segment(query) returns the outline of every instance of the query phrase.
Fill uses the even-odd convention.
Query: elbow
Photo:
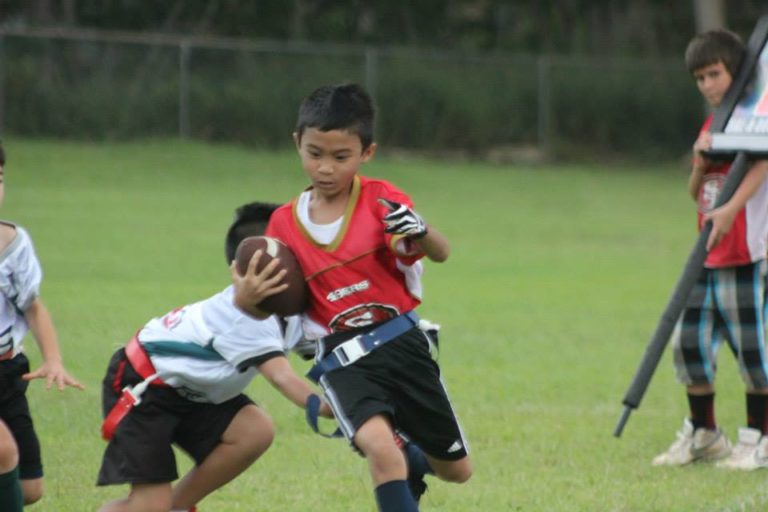
[[[449,252],[445,251],[446,252],[441,252],[436,254],[430,255],[430,260],[437,263],[442,263],[448,260]]]
[[[450,246],[446,243],[435,248],[436,250],[431,251],[429,255],[430,259],[435,262],[440,263],[447,261],[450,254]]]

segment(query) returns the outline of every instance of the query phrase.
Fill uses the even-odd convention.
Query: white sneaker
[[[681,429],[677,434],[677,439],[665,452],[655,457],[651,463],[655,466],[665,465],[674,466],[681,466],[696,462],[708,462],[722,459],[731,455],[731,445],[724,433],[720,429],[712,430],[701,428],[694,430],[690,420],[686,418]]]
[[[752,470],[768,467],[768,437],[763,435],[760,431],[752,428],[739,428],[739,440],[731,455],[725,459],[717,463],[718,467],[729,469]]]

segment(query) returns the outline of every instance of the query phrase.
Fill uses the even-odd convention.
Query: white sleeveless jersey
[[[292,340],[285,342],[279,321],[273,316],[263,320],[257,320],[243,313],[233,303],[233,287],[229,286],[221,292],[207,299],[174,310],[162,317],[151,319],[138,334],[138,338],[149,355],[160,378],[187,399],[199,402],[220,403],[236,396],[242,392],[258,372],[252,365],[241,371],[237,368],[246,360],[273,352],[283,352],[295,343],[296,331],[296,321],[292,320],[288,330]]]
[[[22,341],[29,329],[24,313],[39,295],[42,278],[42,270],[30,238],[26,230],[7,221],[0,221],[8,225],[14,226],[16,230],[16,237],[11,243],[0,255],[0,291],[3,295],[0,299],[0,356],[7,355],[9,351],[13,351],[12,357],[23,351]]]

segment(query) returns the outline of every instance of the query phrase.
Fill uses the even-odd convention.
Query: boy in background
[[[431,342],[413,310],[421,303],[421,258],[444,262],[450,252],[447,240],[413,210],[411,198],[390,183],[358,175],[359,167],[373,157],[377,145],[373,142],[374,110],[370,96],[356,83],[319,87],[301,103],[294,140],[310,185],[299,197],[277,209],[265,233],[283,241],[295,254],[306,277],[311,296],[309,307],[302,320],[305,337],[318,340],[315,368],[310,372],[319,382],[346,439],[367,458],[380,512],[417,512],[425,473],[434,473],[443,480],[460,483],[469,480],[472,471],[466,442],[441,379],[440,369],[431,356]],[[232,275],[236,290],[236,304],[258,315],[258,279],[255,274],[238,275],[233,266]],[[400,449],[396,428],[417,445]]]
[[[242,392],[258,372],[289,400],[302,408],[313,391],[306,381],[294,373],[284,352],[299,338],[299,322],[288,322],[285,327],[276,316],[263,316],[260,320],[247,315],[234,306],[232,286],[209,298],[174,310],[147,323],[128,344],[113,355],[103,382],[104,437],[109,440],[98,478],[98,485],[130,483],[132,489],[127,497],[103,505],[100,512],[142,512],[195,511],[197,503],[244,471],[269,448],[274,436],[272,420]],[[240,207],[226,237],[227,261],[233,261],[236,247],[244,237],[262,234],[275,205],[255,203]],[[276,262],[272,262],[253,278],[262,286],[261,299],[285,288],[278,284],[284,273],[275,271]],[[195,466],[173,487],[178,475],[171,444],[177,444],[195,460]],[[130,386],[141,401],[133,408],[125,407],[121,399],[125,386]],[[323,402],[320,413],[332,418],[328,405]]]
[[[755,160],[732,198],[719,208],[713,208],[732,164],[708,159],[705,152],[711,148],[711,114],[705,121],[693,146],[693,164],[688,183],[688,191],[697,203],[699,230],[709,221],[713,223],[706,247],[709,252],[702,272],[690,296],[673,335],[674,362],[679,381],[686,386],[690,412],[676,440],[667,451],[652,459],[654,465],[684,465],[692,462],[717,460],[720,467],[750,470],[768,466],[768,366],[765,341],[766,259],[768,229],[768,161]],[[698,35],[690,41],[685,54],[686,65],[696,81],[697,88],[712,110],[720,105],[743,59],[745,49],[737,35],[725,30],[714,30]],[[746,387],[747,427],[739,429],[737,445],[733,448],[716,421],[714,409],[716,358],[723,337],[736,355],[741,375]]]
[[[0,439],[0,468],[0,510],[18,510],[18,488],[19,482],[25,504],[31,504],[40,500],[43,494],[43,471],[39,440],[35,431],[26,394],[29,381],[36,379],[45,379],[47,389],[54,385],[61,391],[67,386],[83,389],[82,385],[69,374],[63,365],[56,331],[50,313],[40,297],[42,270],[27,230],[8,221],[0,221],[0,340]],[[42,357],[42,365],[31,372],[29,362],[23,351],[23,338],[31,329]],[[0,205],[4,198],[4,184],[5,152],[0,145]],[[18,467],[5,471],[14,460],[18,460]],[[12,440],[6,435],[12,433]]]

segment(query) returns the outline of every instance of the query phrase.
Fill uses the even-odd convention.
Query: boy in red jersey
[[[421,257],[442,263],[449,255],[448,241],[413,210],[411,199],[390,183],[357,175],[360,167],[374,156],[376,145],[373,141],[373,104],[367,93],[358,85],[321,86],[301,103],[294,140],[311,185],[298,197],[274,212],[266,233],[283,241],[295,252],[306,277],[312,299],[303,324],[306,337],[318,339],[316,365],[311,373],[318,381],[346,438],[368,461],[380,512],[417,512],[423,474],[433,472],[444,481],[465,482],[472,473],[466,442],[440,378],[440,370],[431,356],[432,344],[413,311],[420,303]],[[238,306],[259,315],[250,273],[241,278],[232,268]],[[395,428],[411,440],[404,451],[399,448]]]
[[[718,209],[714,206],[731,163],[708,160],[705,153],[711,146],[711,114],[705,122],[693,147],[693,164],[688,183],[689,192],[697,203],[699,230],[708,221],[712,221],[712,231],[707,243],[708,255],[702,272],[690,296],[673,335],[674,360],[678,378],[687,388],[690,416],[686,419],[677,439],[667,451],[654,458],[653,465],[683,465],[694,462],[718,460],[718,467],[749,470],[768,466],[768,360],[765,353],[766,257],[768,230],[768,185],[765,178],[768,171],[768,161],[754,161],[733,197]],[[698,90],[713,109],[720,105],[746,52],[738,36],[725,30],[714,30],[698,35],[689,43],[685,56],[687,67],[695,79]],[[714,418],[714,381],[718,348],[723,337],[737,356],[740,372],[746,386],[747,427],[739,429],[738,443],[733,449]]]

